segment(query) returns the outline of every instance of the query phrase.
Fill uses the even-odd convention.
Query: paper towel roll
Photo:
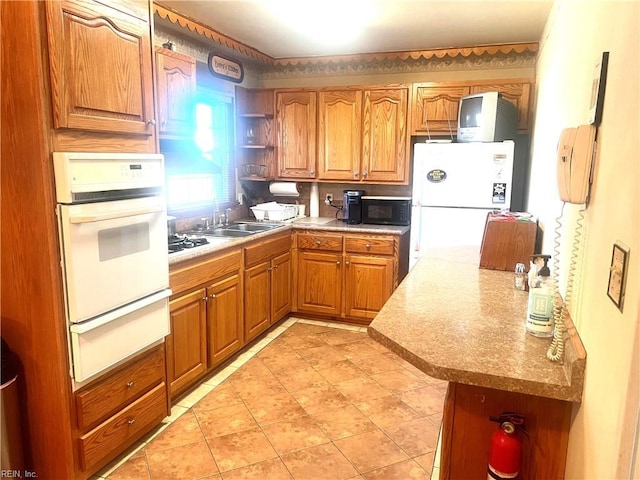
[[[269,190],[272,195],[276,196],[295,197],[299,197],[300,193],[299,192],[297,183],[293,182],[271,182],[269,186]]]
[[[315,218],[319,217],[319,190],[317,181],[311,184],[310,197],[310,217]]]

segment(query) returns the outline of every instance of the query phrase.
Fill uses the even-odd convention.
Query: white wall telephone
[[[562,201],[577,204],[586,203],[589,191],[589,182],[594,149],[596,130],[594,125],[580,125],[579,127],[567,128],[562,131],[557,150],[557,175],[559,196]]]

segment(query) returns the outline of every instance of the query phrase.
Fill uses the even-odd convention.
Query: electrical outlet
[[[620,242],[616,242],[613,247],[610,269],[610,273],[607,294],[621,312],[623,309],[623,304],[625,293],[627,268],[628,264],[629,250],[627,247]]]
[[[327,193],[325,197],[325,204],[327,205],[331,205],[333,201],[333,196],[331,193]]]

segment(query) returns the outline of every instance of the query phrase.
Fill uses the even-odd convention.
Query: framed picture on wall
[[[596,64],[594,71],[589,111],[589,123],[597,127],[600,123],[602,119],[602,115],[606,82],[607,71],[609,52],[603,52],[601,57]]]

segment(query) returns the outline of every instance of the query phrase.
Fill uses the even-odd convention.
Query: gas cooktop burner
[[[197,236],[177,235],[170,235],[168,238],[168,252],[172,253],[180,251],[202,245],[208,244],[209,242],[206,237]]]

